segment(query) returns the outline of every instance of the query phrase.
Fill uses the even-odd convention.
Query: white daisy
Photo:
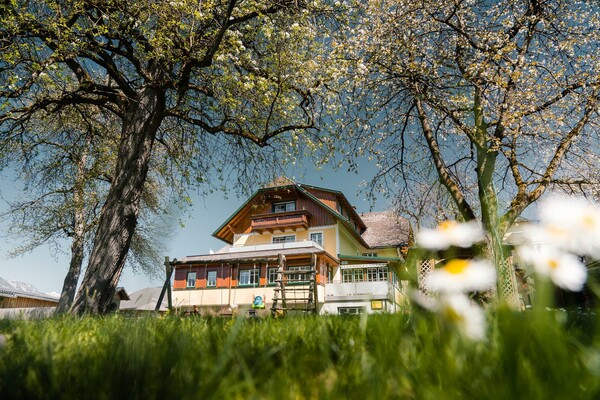
[[[528,246],[522,246],[517,250],[520,258],[525,262],[533,266],[534,270],[540,275],[549,276],[556,286],[573,291],[581,291],[587,279],[587,270],[585,266],[577,256],[552,248],[546,246],[535,248]]]
[[[541,203],[539,212],[542,222],[542,226],[532,232],[542,239],[541,240],[578,255],[588,255],[598,259],[600,255],[600,206],[588,203],[584,198],[568,197],[553,197]]]
[[[444,321],[456,326],[461,333],[470,339],[475,340],[481,340],[485,338],[486,323],[483,309],[470,301],[466,295],[458,293],[445,294],[439,298],[435,298],[426,296],[420,292],[413,292],[412,295],[413,300],[422,307],[437,314],[442,317]]]
[[[456,292],[483,291],[493,287],[496,281],[496,271],[493,265],[489,261],[478,259],[452,259],[445,264],[444,267],[437,269],[427,276],[426,286],[433,291],[445,293]]]
[[[440,312],[443,317],[457,327],[462,334],[472,340],[481,340],[485,338],[486,324],[484,310],[479,306],[470,301],[465,295],[455,293],[450,295],[442,296],[440,300]]]
[[[472,221],[461,223],[454,221],[444,221],[439,226],[434,229],[425,229],[418,232],[416,237],[418,245],[431,250],[444,250],[451,246],[466,248],[471,246],[475,243],[481,241],[485,238],[483,231],[476,221]]]

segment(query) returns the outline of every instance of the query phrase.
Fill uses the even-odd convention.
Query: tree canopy
[[[350,125],[354,147],[378,157],[382,172],[374,183],[375,187],[389,179],[400,183],[396,190],[411,192],[416,183],[440,181],[462,219],[481,219],[486,228],[497,227],[501,233],[532,203],[551,187],[587,193],[596,182],[591,173],[599,168],[597,124],[598,120],[600,20],[597,7],[585,1],[462,1],[456,2],[379,0],[356,5],[353,22],[345,33],[350,39],[349,43],[339,41],[336,47],[353,73],[347,97],[354,124]]]
[[[147,1],[125,2],[108,0],[63,2],[50,0],[15,1],[8,5],[0,18],[0,76],[6,84],[0,91],[0,144],[32,134],[36,127],[32,125],[38,115],[55,114],[72,106],[89,105],[110,113],[119,120],[120,132],[116,149],[116,162],[105,202],[98,216],[98,225],[85,277],[75,301],[75,312],[104,312],[110,301],[124,264],[138,220],[140,205],[152,157],[159,150],[176,161],[171,164],[182,170],[182,180],[204,183],[211,168],[220,173],[230,166],[242,165],[242,176],[252,175],[253,167],[266,156],[256,151],[260,146],[272,149],[270,155],[277,157],[300,145],[300,139],[307,136],[310,150],[321,146],[318,136],[300,135],[316,128],[322,105],[314,91],[326,77],[320,58],[324,55],[321,44],[316,38],[322,25],[317,23],[320,18],[326,18],[331,9],[314,2],[310,4],[293,1]]]

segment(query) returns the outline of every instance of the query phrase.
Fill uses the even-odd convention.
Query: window
[[[194,288],[196,285],[196,272],[188,272],[187,275],[187,280],[186,287],[189,288]]]
[[[209,287],[216,287],[217,281],[217,271],[215,270],[209,270],[207,273],[207,281],[206,286]]]
[[[259,270],[257,269],[246,269],[244,270],[240,270],[239,275],[239,279],[238,284],[239,286],[243,286],[258,285],[259,275]]]
[[[317,243],[322,246],[323,244],[323,233],[321,232],[318,232],[314,233],[310,233],[310,240]]]
[[[333,268],[332,266],[328,264],[327,267],[327,283],[332,283],[333,281]]]
[[[300,273],[296,274],[292,274],[288,275],[288,280],[293,282],[289,282],[291,283],[295,282],[296,283],[304,281],[307,281],[309,278],[309,274],[305,273]],[[290,266],[289,268],[288,266],[288,271],[306,271],[310,270],[310,266]]]
[[[295,211],[296,209],[296,205],[295,201],[285,201],[287,202],[283,202],[273,203],[273,211],[274,213],[283,212]]]
[[[338,314],[341,315],[359,315],[364,313],[365,311],[365,307],[338,307]]]
[[[272,239],[272,243],[276,244],[277,243],[286,243],[295,242],[295,235],[290,235],[286,236],[282,236],[274,237]]]
[[[388,279],[388,271],[387,267],[370,267],[368,268],[367,269],[367,281],[373,282],[376,281],[387,281]]]
[[[362,268],[356,268],[352,269],[346,269],[342,270],[342,280],[344,283],[355,282],[360,282],[364,281],[364,269]]]
[[[278,268],[269,268],[268,271],[268,284],[276,284],[277,277],[278,273],[277,274]]]
[[[367,253],[362,253],[362,256],[367,257],[377,257],[377,252],[365,252]]]

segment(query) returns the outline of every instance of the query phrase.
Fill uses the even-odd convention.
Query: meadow
[[[379,399],[390,398],[413,399],[596,399],[600,397],[600,348],[595,313],[546,310],[519,312],[501,308],[486,311],[487,331],[485,340],[471,341],[438,316],[415,309],[411,314],[375,315],[356,317],[327,316],[274,319],[179,317],[175,316],[134,318],[117,315],[106,317],[60,317],[44,320],[0,320],[0,333],[5,337],[0,352],[0,398],[78,399],[83,398],[117,399],[193,398],[286,399]]]

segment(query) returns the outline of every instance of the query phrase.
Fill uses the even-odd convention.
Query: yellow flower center
[[[559,265],[558,261],[554,259],[550,259],[549,261],[548,259],[548,264],[550,268],[555,269],[559,266]]]
[[[464,259],[454,259],[450,261],[444,266],[444,269],[448,272],[452,274],[461,274],[469,265],[469,261]]]
[[[452,229],[456,224],[454,221],[446,220],[439,224],[439,229],[443,231],[447,231]]]
[[[552,225],[547,228],[547,229],[549,233],[556,236],[563,237],[567,236],[568,233],[565,229]]]
[[[591,215],[587,215],[583,218],[582,222],[584,227],[591,229],[595,227],[596,223],[596,221]]]

